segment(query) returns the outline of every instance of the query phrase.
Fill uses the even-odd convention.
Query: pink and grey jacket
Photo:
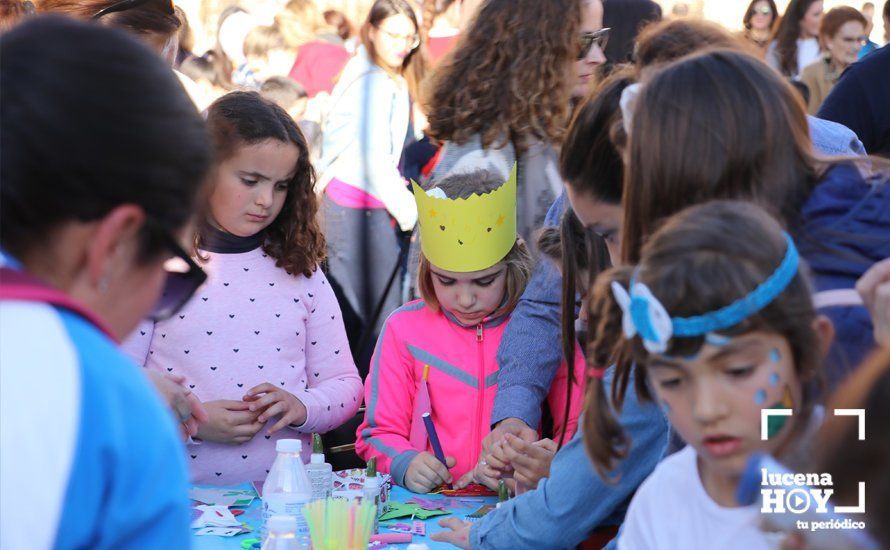
[[[490,418],[498,381],[497,351],[509,316],[489,320],[472,327],[461,326],[448,312],[431,310],[421,299],[405,304],[389,316],[378,340],[365,386],[366,417],[357,430],[356,452],[365,460],[376,457],[379,471],[390,472],[397,484],[403,485],[409,462],[421,451],[432,452],[431,447],[421,449],[412,447],[410,440],[415,397],[419,390],[425,365],[430,366],[427,380],[432,416],[445,456],[453,456],[457,464],[450,470],[455,480],[474,468],[481,454],[481,442],[490,430]],[[548,402],[555,418],[556,437],[566,428],[566,442],[574,434],[582,407],[584,357],[576,345],[575,373],[568,427],[561,425],[567,392],[568,372],[564,362],[558,371],[548,396]]]

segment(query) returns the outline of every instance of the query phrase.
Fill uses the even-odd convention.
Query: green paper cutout
[[[379,521],[384,521],[406,517],[413,517],[417,519],[424,520],[433,517],[444,515],[450,515],[451,511],[437,510],[426,510],[414,504],[408,504],[395,501],[389,502],[390,510],[378,518]]]
[[[786,424],[790,417],[788,416],[771,416],[768,418],[767,431],[768,438],[774,437]],[[786,384],[783,395],[783,400],[767,408],[771,409],[793,409],[794,405],[791,392]]]

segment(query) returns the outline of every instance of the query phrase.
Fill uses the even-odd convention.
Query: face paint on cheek
[[[755,393],[754,400],[757,405],[763,405],[766,399],[766,391],[762,389],[760,389]]]
[[[768,419],[768,437],[771,438],[778,434],[787,423],[790,417],[788,416],[770,416]],[[790,388],[786,385],[784,389],[782,400],[767,408],[770,409],[789,409],[794,410],[794,403],[792,394]]]
[[[769,380],[768,378],[769,384],[770,386],[774,386],[778,385],[780,379],[778,373],[772,372],[769,376]]]
[[[769,359],[774,363],[778,363],[781,359],[781,355],[778,349],[774,348],[770,351],[769,355]]]

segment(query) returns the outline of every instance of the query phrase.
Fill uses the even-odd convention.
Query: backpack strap
[[[84,306],[66,294],[44,283],[26,272],[20,271],[3,266],[0,270],[0,300],[7,301],[26,301],[43,303],[68,310],[82,317],[95,326],[113,341],[118,342],[103,321],[96,315]]]

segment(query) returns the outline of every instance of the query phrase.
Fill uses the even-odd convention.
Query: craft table
[[[250,533],[232,537],[210,536],[192,536],[192,547],[196,550],[240,550],[242,540],[259,537],[261,526],[261,501],[257,497],[238,519],[247,524],[254,530]],[[428,537],[431,533],[444,530],[438,524],[438,520],[449,517],[463,518],[485,504],[492,504],[497,502],[497,497],[450,497],[451,501],[461,506],[449,508],[451,515],[433,517],[425,521],[427,536],[422,537],[414,535],[413,542],[427,544],[431,549],[438,548],[455,548],[450,545],[433,541]],[[392,501],[404,502],[414,496],[419,496],[403,488],[394,485],[389,496]],[[224,488],[253,490],[250,483]],[[424,498],[439,500],[446,498],[441,495],[418,495]],[[408,518],[389,521],[384,523],[412,522]],[[378,546],[375,548],[406,548],[407,545],[389,546]],[[380,533],[386,533],[393,532],[381,526]]]

